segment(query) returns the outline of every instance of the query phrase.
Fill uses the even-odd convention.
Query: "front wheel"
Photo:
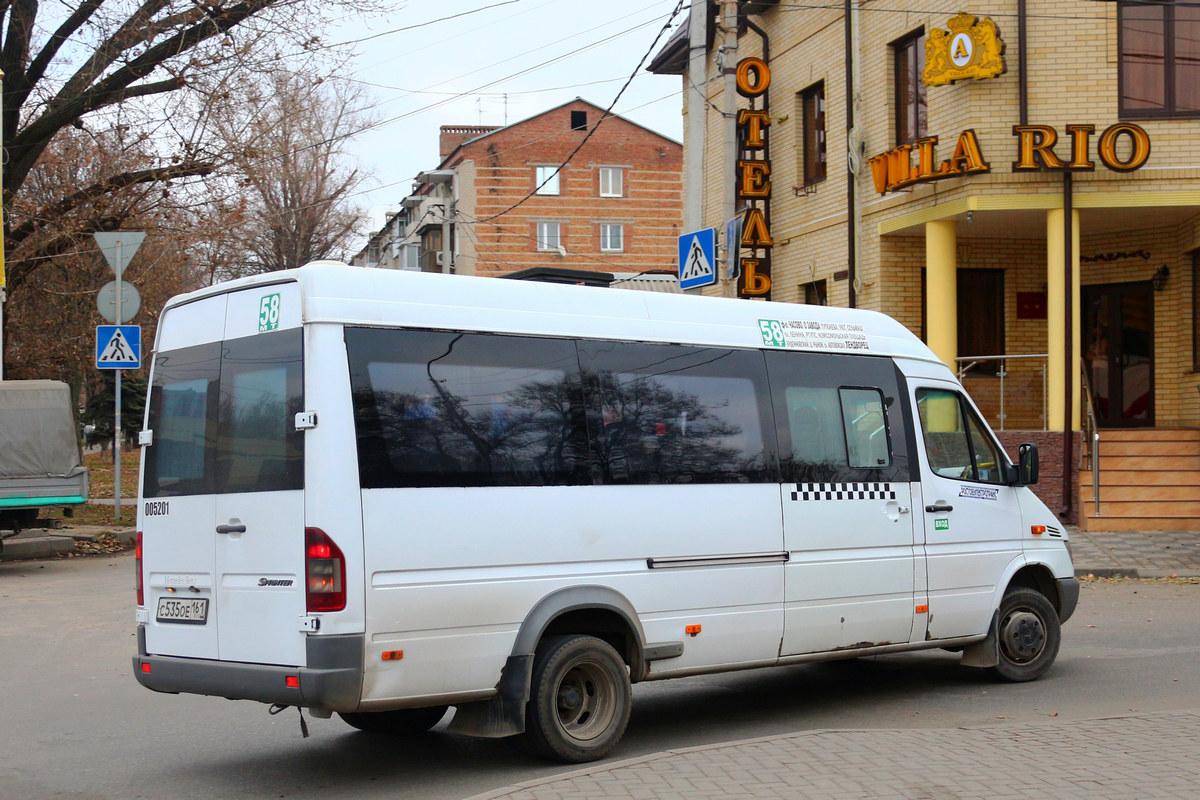
[[[442,705],[420,708],[373,712],[358,712],[338,713],[347,724],[362,731],[375,734],[412,735],[423,733],[436,725],[444,717],[449,706]]]
[[[604,757],[613,749],[625,731],[631,711],[631,686],[627,668],[615,649],[602,640],[589,636],[555,636],[540,644],[535,655],[530,698],[526,710],[526,728],[523,744],[536,755],[574,763],[590,761]]]
[[[1020,682],[1036,680],[1046,673],[1054,662],[1060,645],[1061,631],[1058,615],[1051,603],[1039,592],[1029,589],[1015,589],[1006,594],[1001,602],[996,634],[998,641],[999,663],[990,669],[996,677],[1009,682]]]

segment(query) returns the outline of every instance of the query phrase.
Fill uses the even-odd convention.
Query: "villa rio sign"
[[[927,137],[892,149],[869,159],[876,192],[884,194],[919,183],[992,171],[990,165],[985,159],[976,132],[969,129],[959,134],[952,156],[938,163],[936,152],[939,137]],[[1014,125],[1011,132],[1017,139],[1017,159],[1010,164],[1013,172],[1050,170],[1057,171],[1092,171],[1096,165],[1091,158],[1091,139],[1096,130],[1094,125],[1073,124],[1065,126],[1067,144],[1060,146],[1058,132],[1049,125]],[[1130,123],[1117,123],[1106,129],[1098,138],[1095,156],[1110,170],[1125,172],[1137,170],[1147,162],[1151,149],[1150,137],[1140,126]]]

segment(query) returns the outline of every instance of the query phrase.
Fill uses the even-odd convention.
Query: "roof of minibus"
[[[897,321],[883,314],[866,310],[702,296],[620,291],[604,288],[345,266],[337,262],[314,262],[298,269],[268,273],[221,284],[172,298],[166,309],[216,294],[293,281],[300,283],[303,322],[476,331],[756,348],[767,346],[800,350],[885,355],[941,363],[928,347]]]

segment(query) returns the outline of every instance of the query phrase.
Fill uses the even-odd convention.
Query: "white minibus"
[[[629,722],[632,682],[943,647],[1006,681],[1036,680],[1050,668],[1079,594],[1062,524],[1028,487],[1038,479],[1037,450],[1026,444],[1013,464],[949,369],[909,331],[885,315],[858,310],[358,268],[324,262],[202,289],[168,301],[159,322],[143,433],[139,504],[136,679],[151,690],[253,700],[340,717],[363,732],[406,734],[430,729],[454,706],[449,730],[484,737],[515,737],[534,753],[575,763],[604,757],[617,743]]]

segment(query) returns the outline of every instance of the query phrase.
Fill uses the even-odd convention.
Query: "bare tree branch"
[[[123,173],[83,188],[52,205],[42,209],[6,234],[6,243],[15,247],[37,232],[49,221],[61,218],[64,214],[100,197],[137,184],[166,181],[182,178],[208,175],[215,169],[214,164],[206,161],[191,161],[165,167],[158,167]],[[14,287],[18,286],[26,271],[20,269],[22,262],[18,261],[7,275]]]
[[[253,15],[282,0],[246,0],[229,6],[207,6],[208,14],[194,24],[153,46],[90,88],[84,89],[84,77],[92,73],[90,68],[79,71],[60,91],[44,112],[12,137],[8,146],[10,161],[4,175],[5,192],[12,192],[21,184],[54,133],[87,113],[119,102],[125,89],[135,82],[147,76],[168,60],[192,49],[204,41],[226,32]],[[94,63],[110,63],[115,54],[106,53],[93,58]],[[158,7],[165,0],[148,0],[139,12]],[[118,33],[105,44],[112,47],[118,46]],[[135,38],[126,47],[142,40]],[[121,31],[127,30],[133,19]]]

